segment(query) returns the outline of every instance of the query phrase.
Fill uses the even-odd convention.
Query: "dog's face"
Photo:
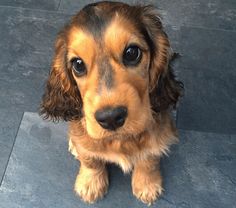
[[[115,3],[103,2],[96,4],[88,5],[75,16],[59,35],[56,44],[56,51],[51,73],[42,105],[42,113],[46,113],[46,117],[51,117],[55,119],[61,118],[65,120],[78,120],[83,119],[85,127],[88,133],[92,138],[99,139],[113,135],[132,134],[138,134],[146,130],[153,118],[152,113],[158,108],[163,108],[160,103],[169,101],[168,105],[172,102],[170,93],[159,93],[160,101],[157,97],[158,91],[169,86],[157,87],[158,80],[161,75],[165,75],[168,68],[168,63],[170,55],[169,44],[167,37],[163,31],[160,20],[155,10],[151,7],[130,6],[122,3]],[[168,76],[165,80],[169,81]]]
[[[75,24],[68,32],[68,54],[67,56],[73,76],[80,91],[81,97],[83,101],[83,110],[88,134],[94,138],[101,138],[116,133],[137,133],[143,130],[148,124],[148,120],[151,114],[148,96],[148,88],[149,78],[148,73],[150,62],[150,53],[146,41],[134,26],[134,23],[118,13],[112,13],[108,15],[101,9],[94,7],[94,12],[97,16],[88,17],[85,23],[92,24],[96,23],[93,27],[101,26],[94,31],[90,29],[91,26],[84,25],[81,27]],[[79,22],[80,14],[77,21]]]

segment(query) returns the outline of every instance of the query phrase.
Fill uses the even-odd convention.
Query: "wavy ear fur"
[[[179,97],[182,95],[183,88],[183,84],[179,81],[176,80],[174,75],[170,66],[170,61],[177,56],[172,52],[168,38],[166,34],[163,30],[162,24],[159,15],[154,7],[150,6],[144,6],[143,9],[143,21],[146,32],[148,37],[144,37],[148,40],[149,47],[151,51],[151,58],[149,75],[150,77],[150,91],[149,95],[152,109],[154,112],[158,112],[162,111],[167,110],[171,107],[175,107]]]
[[[67,54],[66,47],[65,36],[62,31],[58,36],[55,45],[55,53],[50,73],[48,78],[44,95],[43,94],[42,102],[40,106],[40,115],[44,115],[43,119],[50,119],[54,121],[65,120],[65,121],[72,120],[78,120],[83,116],[81,111],[82,107],[82,102],[79,90],[72,75],[67,66],[66,56]]]

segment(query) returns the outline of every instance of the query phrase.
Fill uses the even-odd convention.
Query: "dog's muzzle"
[[[127,108],[123,106],[119,106],[114,108],[110,107],[106,107],[95,112],[95,118],[101,127],[105,129],[114,131],[115,130],[124,125],[128,112],[127,113]]]

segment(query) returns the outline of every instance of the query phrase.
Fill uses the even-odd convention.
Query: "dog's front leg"
[[[159,163],[160,159],[152,157],[147,160],[143,161],[138,161],[134,167],[133,173],[132,176],[132,186],[133,194],[139,199],[143,202],[149,204],[149,205],[153,203],[158,197],[162,192],[162,180],[159,168]]]
[[[83,201],[90,203],[94,202],[98,199],[103,197],[107,191],[108,185],[108,176],[107,171],[105,165],[102,161],[97,160],[93,158],[87,157],[82,157],[79,157],[80,163],[80,168],[79,173],[77,176],[74,189],[77,194],[81,197]]]

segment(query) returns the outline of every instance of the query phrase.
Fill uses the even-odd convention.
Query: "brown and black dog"
[[[177,133],[170,116],[170,111],[176,104],[182,90],[181,82],[176,81],[169,64],[173,55],[167,35],[163,30],[159,15],[153,6],[131,6],[125,3],[113,2],[100,2],[86,6],[76,15],[72,19],[59,34],[55,46],[55,55],[41,106],[40,112],[45,117],[57,121],[61,119],[69,122],[69,148],[72,153],[80,162],[80,170],[75,183],[75,192],[85,201],[91,203],[104,196],[108,188],[108,176],[105,163],[110,162],[118,164],[124,172],[132,172],[132,189],[135,196],[145,203],[153,203],[162,192],[162,180],[159,168],[160,157],[167,152],[170,145],[177,141]]]

